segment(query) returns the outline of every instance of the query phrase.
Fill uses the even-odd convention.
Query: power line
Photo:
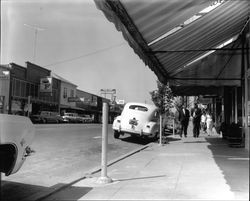
[[[89,56],[103,52],[123,45],[125,44],[124,42],[122,43],[112,46],[105,48],[92,52],[76,57],[64,60],[49,64],[48,64],[43,67],[53,66],[51,65],[56,65],[72,61],[83,58]]]

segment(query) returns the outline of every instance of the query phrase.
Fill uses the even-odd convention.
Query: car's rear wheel
[[[114,138],[117,139],[120,137],[120,132],[119,132],[115,130],[114,133]]]

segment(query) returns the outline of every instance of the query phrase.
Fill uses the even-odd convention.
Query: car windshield
[[[130,105],[129,108],[130,109],[134,110],[143,111],[145,112],[148,111],[148,108],[144,106],[136,105]]]

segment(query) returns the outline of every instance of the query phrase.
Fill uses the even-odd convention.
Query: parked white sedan
[[[158,109],[156,106],[147,104],[139,103],[127,103],[124,107],[124,108],[120,116],[116,117],[116,118],[113,123],[112,127],[114,131],[114,138],[119,138],[119,136],[124,134],[125,133],[129,133],[127,134],[134,135],[144,137],[152,137],[156,138],[158,137],[159,129],[159,114]]]
[[[19,170],[25,160],[26,156],[28,156],[30,151],[30,147],[29,147],[33,140],[35,133],[35,128],[30,119],[26,117],[22,116],[4,114],[0,114],[0,172],[5,173],[6,176],[13,174]]]

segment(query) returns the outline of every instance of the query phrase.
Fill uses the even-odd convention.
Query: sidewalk
[[[249,156],[247,151],[242,148],[230,148],[224,140],[217,135],[212,136],[202,135],[198,138],[189,137],[180,139],[179,136],[169,137],[169,143],[162,146],[153,143],[147,148],[108,167],[108,175],[114,182],[107,184],[99,184],[95,181],[100,177],[100,173],[96,173],[52,195],[43,200],[96,200],[100,199],[107,200],[167,200],[249,200]]]

